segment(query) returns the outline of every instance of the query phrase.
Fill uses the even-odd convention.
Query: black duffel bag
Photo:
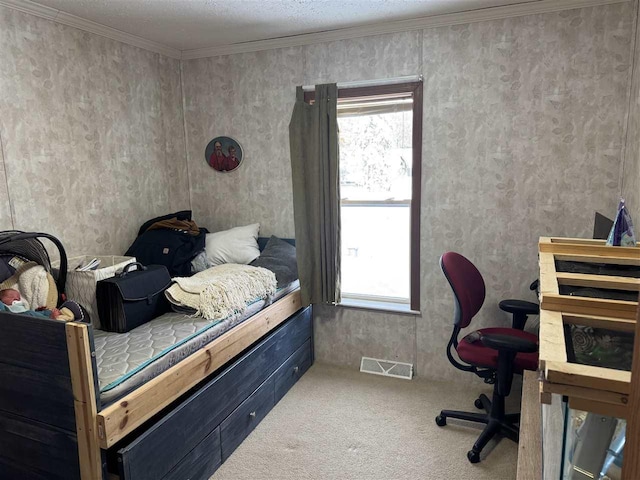
[[[120,333],[124,333],[161,315],[169,310],[169,305],[163,292],[171,285],[171,278],[166,267],[162,265],[151,265],[146,267],[139,263],[131,263],[126,266],[121,274],[114,277],[97,282],[96,292],[98,313],[101,320],[101,326],[103,330]],[[139,269],[131,271],[134,266]]]
[[[193,212],[186,210],[150,219],[141,226],[136,239],[124,255],[136,257],[136,260],[144,265],[165,265],[172,277],[191,275],[191,260],[205,248],[205,244],[207,229],[199,227],[199,234],[195,235],[179,229],[164,228],[148,230],[156,223],[165,220],[191,221]]]

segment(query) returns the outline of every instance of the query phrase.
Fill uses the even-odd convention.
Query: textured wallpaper
[[[626,203],[635,225],[636,236],[640,235],[640,29],[636,28],[636,46],[633,76],[631,92],[630,106],[627,141],[625,155],[622,185],[622,194],[626,201]],[[638,11],[638,20],[640,20],[640,11]]]
[[[320,361],[358,367],[362,356],[411,362],[415,362],[416,340],[416,323],[421,318],[350,308],[336,308],[321,306],[315,309],[315,342],[316,358]],[[330,82],[344,82],[398,77],[422,73],[422,30],[339,41],[305,47],[305,84],[309,85]],[[421,275],[426,274],[421,268]],[[428,310],[423,308],[425,315]]]
[[[445,250],[455,250],[469,257],[484,274],[488,293],[485,309],[476,325],[508,324],[508,317],[497,309],[497,301],[506,297],[535,298],[527,287],[537,275],[537,240],[540,235],[591,236],[594,211],[613,212],[621,190],[640,217],[640,146],[636,134],[640,121],[640,80],[635,77],[628,137],[625,131],[631,78],[634,2],[266,51],[179,62],[78,30],[0,7],[0,161],[0,228],[11,228],[12,212],[16,228],[45,230],[60,237],[71,253],[121,253],[133,239],[139,223],[154,215],[192,206],[197,222],[213,231],[259,221],[262,235],[294,235],[288,130],[297,85],[375,79],[420,74],[424,76],[423,163],[421,218],[421,316],[411,316],[342,308],[319,307],[315,314],[317,360],[357,367],[362,355],[415,362],[419,376],[450,378],[458,374],[444,357],[453,315],[453,299],[437,262]],[[206,143],[219,134],[235,137],[244,148],[244,164],[232,173],[216,173],[204,161]],[[625,169],[627,182],[620,184],[620,170]],[[621,162],[626,137],[627,162]]]
[[[295,99],[295,86],[303,83],[303,67],[304,59],[302,47],[266,51],[187,61],[183,62],[183,74],[189,172],[192,204],[196,221],[214,231],[255,223],[261,223],[260,235],[267,236],[274,234],[291,237],[294,233],[288,126]],[[224,173],[213,170],[205,161],[205,148],[213,138],[221,135],[234,137],[240,144],[244,153],[243,162],[237,170]]]
[[[184,150],[184,128],[182,116],[179,61],[0,6],[0,132],[6,169],[0,176],[0,197],[5,197],[0,214],[1,228],[7,228],[5,173],[16,228],[24,230],[41,230],[58,236],[71,254],[104,254],[123,253],[134,238],[141,223],[150,217],[180,208],[188,208],[188,188]]]
[[[540,235],[591,236],[594,212],[614,210],[621,187],[619,182],[630,76],[634,4],[621,4],[333,42],[299,48],[188,61],[184,62],[187,136],[194,209],[217,229],[258,220],[272,233],[283,235],[293,232],[287,131],[296,85],[376,79],[419,74],[424,76],[423,168],[421,218],[421,315],[417,317],[352,309],[323,307],[316,309],[316,353],[318,360],[358,367],[361,355],[415,362],[419,375],[450,378],[457,374],[444,355],[452,327],[453,299],[437,263],[441,253],[453,249],[469,257],[483,271],[488,291],[485,309],[476,325],[508,324],[508,316],[497,309],[497,302],[507,296],[536,300],[528,286],[537,276],[537,240]],[[224,132],[236,136],[250,153],[246,164],[236,176],[209,171],[202,154],[207,141]],[[215,191],[215,200],[206,196]]]
[[[8,194],[6,174],[4,166],[5,165],[2,145],[3,145],[1,130],[0,133],[0,230],[9,230],[13,228],[11,217],[9,198]]]
[[[305,85],[309,85],[334,82],[346,82],[364,80],[383,79],[417,74],[421,73],[422,31],[409,32],[366,37],[307,46],[304,50],[305,65],[304,78]]]
[[[439,377],[458,375],[443,355],[452,328],[453,302],[450,290],[437,264],[442,252],[453,249],[469,257],[484,274],[488,296],[478,325],[508,324],[509,318],[496,307],[500,299],[512,297],[536,300],[527,285],[537,277],[537,240],[540,235],[591,236],[594,212],[614,210],[620,189],[619,181],[629,78],[633,4],[618,5],[424,30],[419,41],[411,34],[353,40],[308,48],[306,81],[341,81],[423,73],[424,81],[423,168],[421,219],[421,314],[412,326],[412,317],[353,310],[322,308],[316,317],[318,359],[357,366],[362,355],[416,362],[418,374]],[[323,50],[341,60],[313,68],[310,56],[323,60]],[[416,45],[421,45],[421,58],[416,58]]]
[[[423,315],[417,322],[417,360],[419,373],[431,372],[437,362],[450,372],[442,353],[451,332],[453,305],[449,288],[438,268],[438,255],[447,250],[455,250],[470,258],[484,275],[488,297],[479,324],[489,325],[509,320],[497,307],[498,300],[514,296],[534,300],[528,286],[537,276],[537,240],[540,235],[591,237],[594,213],[615,210],[620,189],[619,178],[631,66],[633,7],[630,3],[425,30],[423,44],[423,63],[425,95],[423,161],[422,240]]]

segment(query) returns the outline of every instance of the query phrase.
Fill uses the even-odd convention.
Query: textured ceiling
[[[268,39],[413,18],[417,17],[473,10],[497,6],[529,2],[538,0],[37,0],[37,3],[131,34],[181,50],[228,45],[243,42]]]

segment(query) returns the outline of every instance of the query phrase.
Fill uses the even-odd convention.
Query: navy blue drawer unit
[[[311,306],[299,311],[276,329],[217,372],[210,379],[170,407],[134,438],[126,438],[108,451],[110,470],[124,480],[207,479],[233,451],[297,380],[313,364],[313,336]]]
[[[301,346],[296,351],[274,374],[274,384],[275,404],[279,401],[297,381],[308,369],[312,363],[312,343],[310,338]]]
[[[216,428],[213,432],[208,435],[203,441],[186,455],[162,480],[175,480],[208,479],[213,472],[221,465],[222,461],[220,449],[220,429]]]
[[[271,377],[263,384],[232,413],[220,426],[221,438],[222,459],[225,461],[243,440],[267,414],[274,405],[274,388],[273,377]]]

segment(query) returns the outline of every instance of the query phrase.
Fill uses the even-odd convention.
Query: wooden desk
[[[539,369],[541,373],[540,388],[540,400],[544,403],[550,403],[552,394],[561,395],[568,400],[569,408],[623,419],[639,411],[632,401],[631,373],[625,369],[607,368],[571,362],[567,354],[566,326],[583,326],[627,333],[640,332],[640,311],[637,300],[626,298],[640,290],[640,278],[621,276],[608,266],[623,266],[622,270],[640,266],[640,243],[634,247],[608,247],[600,240],[567,239],[542,237],[539,243],[540,289],[540,330]],[[622,290],[629,293],[620,300],[611,300],[604,295],[600,298],[574,296],[561,293],[568,286],[613,290]],[[594,273],[572,273],[556,271],[556,261],[603,265],[607,266],[603,274],[600,269]],[[639,449],[635,446],[632,453],[625,455],[623,479],[632,480],[639,478],[640,455],[634,458]],[[640,340],[636,333],[635,344],[634,384],[640,398],[637,378],[640,359],[638,347]],[[626,451],[640,436],[629,424],[627,431]],[[530,473],[525,471],[526,464],[520,465],[520,453],[526,459],[525,452],[519,452],[518,480],[542,477],[519,476]],[[521,429],[521,447],[527,448],[525,436],[534,433],[522,424]],[[552,460],[546,456],[544,468],[545,474]],[[545,430],[544,435],[545,446],[549,436]],[[523,415],[525,397],[523,392]]]
[[[640,267],[640,247],[608,247],[600,240],[569,239],[541,237],[539,243],[540,289],[540,328],[539,369],[543,373],[541,387],[543,402],[548,403],[551,394],[559,394],[567,397],[571,408],[622,418],[627,418],[631,373],[627,371],[570,362],[567,356],[565,325],[573,325],[627,332],[634,332],[639,301],[614,300],[561,294],[561,288],[566,285],[609,290],[624,290],[632,296],[640,290],[640,277],[620,277],[608,274],[571,274],[556,271],[556,261],[567,261],[588,264],[619,266],[623,268]]]
[[[520,432],[518,448],[517,480],[542,480],[542,475],[541,406],[539,400],[539,389],[538,376],[537,372],[527,371],[524,374],[522,393]]]

